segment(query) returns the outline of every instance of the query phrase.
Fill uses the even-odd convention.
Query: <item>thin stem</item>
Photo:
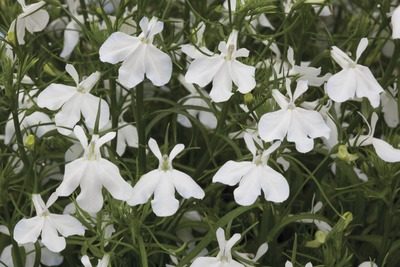
[[[137,169],[138,176],[141,176],[146,170],[146,146],[145,131],[145,127],[143,117],[144,112],[143,101],[144,98],[143,93],[144,88],[143,86],[143,82],[136,87],[136,121],[136,125],[138,133],[138,141],[139,145],[138,150],[138,156],[137,160],[138,164],[138,171]]]

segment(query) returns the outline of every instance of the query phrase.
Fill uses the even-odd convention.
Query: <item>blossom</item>
[[[314,145],[314,138],[322,137],[329,138],[330,130],[320,113],[313,110],[309,110],[296,106],[294,102],[304,93],[308,90],[307,81],[298,81],[294,94],[292,94],[290,87],[290,80],[286,79],[286,87],[289,98],[289,100],[277,90],[275,88],[272,92],[273,97],[280,107],[281,109],[277,111],[264,114],[260,119],[258,128],[260,136],[264,141],[269,142],[275,140],[282,140],[286,136],[287,140],[295,143],[297,151],[304,153],[311,151]]]
[[[239,183],[239,187],[234,190],[234,197],[236,202],[240,205],[246,206],[251,205],[256,201],[257,197],[261,194],[261,190],[264,192],[264,196],[266,200],[278,203],[285,201],[289,195],[289,186],[285,178],[279,173],[267,165],[270,154],[274,152],[280,145],[280,142],[275,142],[269,149],[262,151],[258,151],[252,138],[248,133],[245,133],[244,138],[248,149],[253,156],[253,161],[245,161],[241,162],[229,161],[222,166],[213,177],[213,182],[218,182],[232,186]]]
[[[220,251],[216,257],[198,257],[189,267],[201,267],[205,266],[210,267],[245,267],[244,265],[234,260],[233,260],[231,252],[232,248],[240,239],[241,235],[237,233],[235,234],[228,240],[225,239],[225,231],[221,228],[217,228],[216,235]]]
[[[93,135],[89,144],[87,138],[83,130],[79,125],[74,128],[74,134],[79,140],[84,150],[84,156],[69,163],[65,167],[65,174],[62,182],[56,190],[57,196],[69,196],[79,185],[81,190],[76,200],[78,205],[84,210],[90,213],[97,213],[103,207],[103,202],[102,187],[104,186],[113,198],[120,200],[127,200],[131,191],[131,187],[121,176],[118,167],[111,162],[101,157],[100,147],[115,137],[115,132],[110,132],[99,138],[99,135]]]
[[[63,261],[63,256],[58,253],[51,252],[39,242],[40,248],[40,262],[47,266],[56,266],[60,265]],[[27,243],[22,246],[25,251],[25,267],[34,267],[35,260],[36,254],[35,247],[34,243]],[[0,258],[0,265],[10,267],[14,267],[14,264],[12,254],[12,245],[5,246],[1,253]],[[0,225],[0,232],[8,236],[10,235],[8,228],[4,225]]]
[[[374,112],[371,117],[371,124],[369,125],[366,119],[362,116],[364,120],[367,124],[369,131],[367,135],[361,135],[353,138],[349,140],[350,145],[357,146],[362,146],[373,145],[374,148],[378,156],[384,161],[392,163],[396,162],[400,162],[400,149],[396,149],[388,143],[380,139],[373,137],[375,131],[376,125],[378,119],[378,115]]]
[[[59,110],[55,117],[55,122],[58,130],[61,134],[68,135],[70,134],[72,129],[80,119],[82,114],[85,120],[85,124],[90,128],[94,129],[98,115],[98,109],[99,111],[99,128],[103,128],[109,121],[109,105],[102,99],[91,94],[90,92],[100,78],[100,72],[95,72],[85,79],[80,82],[78,74],[75,68],[71,65],[67,64],[65,69],[75,82],[75,86],[54,83],[45,88],[39,95],[37,103],[40,107],[44,107],[53,110]]]
[[[396,128],[399,124],[400,120],[399,115],[399,110],[397,100],[398,90],[395,82],[394,87],[389,87],[387,91],[384,91],[381,95],[381,100],[382,110],[385,122],[391,128]]]
[[[22,45],[25,44],[25,30],[31,33],[38,32],[42,31],[46,26],[49,20],[49,15],[47,11],[40,9],[46,4],[43,0],[33,4],[26,5],[25,0],[17,0],[21,6],[23,12],[12,22],[10,27],[9,32],[13,32],[15,28],[18,43]]]
[[[214,113],[209,110],[210,109],[209,105],[205,99],[208,99],[209,97],[208,93],[200,88],[197,90],[193,85],[186,82],[183,75],[179,75],[178,79],[181,83],[187,90],[190,94],[184,98],[178,101],[182,103],[182,105],[186,106],[190,106],[199,107],[199,109],[193,109],[188,107],[187,111],[190,115],[194,117],[198,117],[199,121],[206,127],[210,129],[215,129],[217,125],[217,119]],[[190,128],[192,127],[192,124],[188,117],[187,117],[182,114],[178,114],[177,119],[178,123],[185,127]]]
[[[143,17],[139,24],[142,32],[137,38],[121,32],[115,32],[104,42],[99,51],[101,61],[115,64],[122,61],[123,62],[119,70],[119,82],[124,86],[128,88],[134,87],[144,80],[145,75],[155,86],[162,86],[169,82],[172,74],[172,62],[170,57],[153,45],[154,36],[163,30],[163,22],[158,21],[154,16],[150,21],[147,17]]]
[[[25,111],[34,107],[35,95],[37,93],[37,89],[29,90],[29,93],[20,92],[18,95],[18,106],[22,111],[18,115],[18,120],[20,124],[20,128],[26,132],[30,131],[40,138],[47,133],[55,129],[52,121],[48,115],[44,113],[39,111],[35,111],[29,114],[29,113]],[[12,115],[11,113],[5,127],[4,142],[6,144],[10,144],[15,134],[15,129]],[[25,79],[25,81],[29,81],[29,79]]]
[[[205,194],[201,187],[188,175],[180,171],[174,169],[172,165],[172,161],[184,148],[184,144],[177,144],[171,151],[169,155],[162,155],[158,145],[154,139],[150,138],[148,144],[150,149],[159,161],[158,169],[153,170],[145,174],[139,179],[138,183],[134,186],[131,198],[128,200],[128,204],[133,206],[146,203],[150,197],[154,194],[154,198],[151,202],[152,209],[155,214],[160,217],[169,216],[175,214],[179,207],[179,203],[175,196],[175,190],[185,199],[192,197],[199,199],[203,198]]]
[[[48,209],[57,200],[57,196],[53,193],[45,204],[39,194],[33,194],[32,199],[36,212],[37,216],[27,219],[21,219],[16,225],[14,229],[14,238],[17,243],[21,245],[36,242],[40,234],[41,236],[41,241],[51,252],[59,252],[65,249],[66,245],[65,237],[73,235],[84,235],[85,227],[75,218],[69,215],[62,215],[50,213]]]
[[[342,70],[330,77],[327,83],[327,94],[332,100],[341,103],[350,99],[366,97],[370,101],[371,106],[375,108],[379,106],[380,98],[380,93],[384,91],[377,81],[368,67],[361,65],[357,63],[362,54],[368,46],[368,38],[362,38],[358,46],[356,54],[356,60],[354,61],[345,53],[337,47],[333,45],[331,52],[332,57],[340,66]]]
[[[96,267],[107,267],[109,266],[110,258],[109,254],[105,254],[101,260],[98,260]],[[87,255],[83,255],[85,256],[82,256],[81,261],[84,266],[85,267],[91,267],[93,266],[90,261],[88,256]]]
[[[400,6],[398,6],[393,12],[391,16],[391,23],[393,28],[392,33],[392,38],[395,39],[400,39]]]
[[[223,42],[220,42],[218,48],[221,54],[207,56],[199,52],[194,52],[194,48],[186,47],[182,51],[190,57],[194,58],[193,62],[191,63],[185,76],[186,81],[189,83],[194,83],[202,87],[204,87],[212,81],[213,85],[210,94],[211,99],[215,102],[225,102],[233,95],[232,90],[232,82],[238,87],[238,91],[243,94],[248,93],[255,88],[256,83],[255,78],[255,67],[246,65],[238,61],[237,58],[242,57],[248,57],[249,51],[243,48],[237,49],[237,45],[238,31],[233,30],[228,39],[227,43]]]

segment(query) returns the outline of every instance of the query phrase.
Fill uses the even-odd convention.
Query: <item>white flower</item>
[[[192,106],[199,107],[199,109],[193,109],[188,107],[187,111],[190,115],[194,117],[198,117],[199,121],[206,127],[210,129],[215,129],[217,125],[217,119],[214,113],[211,112],[208,104],[204,98],[209,98],[208,93],[200,88],[198,92],[195,87],[191,84],[187,83],[182,75],[178,75],[178,79],[183,86],[188,90],[190,94],[184,98],[179,100],[184,106]],[[188,117],[178,113],[177,120],[183,127],[192,128],[192,124]],[[206,108],[208,110],[202,110]]]
[[[366,262],[362,262],[358,267],[378,267],[378,265],[371,261],[364,261]]]
[[[37,194],[33,194],[32,199],[37,215],[32,218],[19,220],[14,229],[14,239],[21,245],[28,243],[35,243],[40,235],[41,235],[41,241],[51,252],[59,252],[65,249],[66,245],[65,237],[73,235],[84,235],[85,227],[75,218],[69,215],[62,215],[50,213],[48,209],[57,200],[57,196],[53,194],[50,196],[46,204],[42,200],[41,196]]]
[[[128,88],[134,87],[144,80],[145,75],[155,86],[162,86],[169,82],[172,74],[172,62],[170,57],[152,44],[155,35],[159,33],[163,30],[163,22],[158,21],[154,16],[150,21],[147,17],[143,17],[140,22],[140,26],[142,33],[137,37],[130,36],[121,32],[115,32],[108,38],[100,48],[99,52],[101,61],[113,64],[124,61],[119,69],[119,82],[124,86]]]
[[[353,138],[349,140],[350,145],[357,146],[362,146],[373,145],[374,148],[378,156],[384,161],[392,163],[396,162],[400,162],[400,149],[396,149],[388,143],[380,139],[373,137],[375,131],[376,125],[378,119],[378,115],[374,112],[371,117],[371,123],[369,126],[368,122],[364,116],[362,116],[364,120],[367,124],[369,131],[367,135],[361,135]]]
[[[394,39],[400,39],[400,6],[398,6],[393,12],[391,18],[391,23],[393,28],[392,37]]]
[[[264,114],[259,121],[259,132],[260,136],[264,141],[269,142],[276,140],[283,140],[286,135],[287,140],[295,143],[297,151],[304,153],[311,151],[314,145],[314,138],[322,137],[329,138],[330,130],[323,118],[317,111],[304,109],[295,105],[294,101],[309,89],[306,81],[298,81],[297,86],[293,95],[290,88],[290,80],[286,79],[286,87],[289,98],[289,100],[277,90],[275,88],[272,92],[273,97],[280,107],[281,109],[277,111]]]
[[[238,255],[242,258],[246,260],[255,264],[256,264],[259,259],[268,251],[268,245],[267,243],[263,243],[258,249],[256,253],[256,255],[254,255],[247,253],[243,253],[237,252]],[[252,267],[255,265],[250,265],[247,263],[242,263],[247,267]]]
[[[105,254],[101,260],[98,260],[96,267],[108,267],[109,265],[110,260],[110,256],[107,254]],[[88,256],[87,255],[83,255],[85,256],[82,256],[81,261],[84,266],[85,267],[93,267],[93,266],[90,261]]]
[[[121,176],[118,167],[111,162],[101,157],[100,147],[115,137],[115,132],[110,132],[99,138],[99,135],[93,135],[90,144],[83,130],[79,125],[74,128],[74,134],[79,140],[84,150],[84,156],[69,163],[65,167],[65,174],[62,182],[56,190],[57,196],[69,196],[79,185],[81,190],[76,200],[78,205],[84,210],[90,213],[95,213],[101,210],[103,203],[102,187],[104,186],[113,198],[120,200],[127,200],[131,191],[131,187]]]
[[[244,64],[235,59],[242,57],[248,57],[249,51],[243,48],[237,50],[237,42],[238,32],[233,30],[228,39],[227,43],[221,41],[217,49],[222,53],[217,55],[207,56],[201,53],[202,52],[193,53],[194,48],[190,49],[186,48],[181,51],[187,54],[194,59],[190,65],[185,77],[186,81],[189,83],[194,83],[202,87],[204,87],[212,81],[213,85],[210,94],[211,99],[215,102],[223,102],[228,100],[233,95],[232,90],[232,82],[238,87],[238,91],[243,94],[249,93],[256,86],[255,75],[255,68]]]
[[[253,156],[253,162],[245,161],[241,162],[229,161],[222,166],[213,177],[213,182],[218,182],[232,186],[239,183],[239,187],[234,190],[234,197],[236,202],[240,205],[246,206],[251,205],[256,201],[257,197],[261,194],[261,189],[264,193],[264,196],[266,200],[278,203],[285,201],[289,195],[289,186],[285,178],[279,173],[267,165],[270,154],[276,150],[280,146],[280,142],[274,143],[269,149],[262,151],[258,151],[252,138],[249,134],[245,133],[244,137],[247,147]]]
[[[27,132],[31,132],[40,138],[47,133],[55,129],[55,127],[52,121],[48,115],[42,112],[36,111],[28,115],[27,114],[26,110],[32,108],[34,105],[35,97],[33,96],[37,93],[37,89],[33,89],[27,94],[20,92],[18,96],[18,107],[23,110],[18,114],[18,118],[20,125],[20,127],[24,134]],[[9,144],[14,137],[15,133],[14,121],[11,114],[6,124],[5,128],[4,141],[5,144]]]
[[[99,109],[99,128],[103,128],[109,121],[109,106],[106,101],[89,93],[96,84],[100,77],[100,72],[93,73],[87,78],[80,82],[78,74],[75,68],[71,65],[67,64],[65,69],[75,82],[76,86],[71,86],[55,83],[50,85],[39,94],[37,103],[40,107],[44,107],[53,110],[59,110],[55,117],[55,122],[58,130],[61,134],[68,135],[70,134],[72,129],[80,119],[82,114],[85,120],[85,123],[89,128],[94,129]]]
[[[386,124],[391,128],[396,128],[399,124],[400,120],[399,115],[399,110],[397,100],[398,90],[395,82],[394,87],[390,87],[389,86],[388,91],[384,91],[381,95],[381,100],[382,110]]]
[[[30,5],[26,5],[25,0],[17,0],[21,6],[23,12],[12,22],[10,27],[9,32],[16,30],[16,35],[18,43],[22,45],[25,44],[25,30],[31,33],[38,32],[42,31],[46,26],[49,20],[49,15],[47,11],[40,9],[46,4],[43,0],[36,3]]]
[[[61,24],[58,30],[64,30],[64,40],[63,49],[60,54],[60,57],[67,59],[70,57],[73,51],[78,44],[80,39],[81,31],[82,33],[81,25],[83,25],[85,20],[83,15],[79,15],[70,11],[74,15],[74,19],[71,19],[68,23],[68,19],[65,17],[61,18],[56,22],[52,22],[54,28],[59,23],[64,25],[62,27]],[[120,31],[127,34],[133,34],[136,29],[135,23],[132,18],[128,18],[120,27]],[[99,29],[103,30],[107,29],[105,22],[99,23],[98,17],[88,14],[88,20],[93,23],[98,25]],[[107,16],[111,22],[113,26],[115,26],[116,20],[116,16]]]
[[[354,61],[345,53],[337,47],[333,45],[331,52],[332,57],[340,66],[343,69],[329,78],[327,85],[327,91],[328,95],[332,100],[340,103],[352,99],[359,99],[365,97],[370,101],[371,106],[375,108],[379,106],[380,98],[380,93],[384,91],[377,81],[368,67],[361,65],[357,63],[360,57],[367,47],[368,45],[368,38],[362,38],[358,46],[356,54],[356,60]]]
[[[232,247],[241,239],[241,235],[237,233],[232,236],[229,240],[226,240],[224,231],[222,228],[218,228],[216,232],[217,239],[220,251],[216,257],[198,257],[189,267],[206,267],[204,266],[211,267],[245,267],[244,265],[234,260],[233,260],[231,252]]]
[[[128,200],[128,204],[133,206],[146,203],[150,197],[154,194],[154,198],[151,202],[152,209],[155,214],[160,217],[169,216],[175,214],[179,206],[179,202],[175,197],[175,190],[185,199],[192,197],[199,199],[203,198],[205,194],[201,187],[188,175],[180,171],[174,169],[172,165],[172,161],[184,148],[184,144],[177,144],[172,150],[169,155],[162,155],[158,145],[154,139],[150,138],[148,144],[150,149],[159,161],[159,165],[158,169],[153,170],[143,175],[135,186],[134,186],[131,198]]]
[[[63,261],[63,256],[58,253],[51,252],[47,248],[42,245],[39,240],[40,249],[41,247],[40,258],[40,262],[47,266],[56,266],[60,265]],[[25,267],[34,267],[35,260],[36,256],[35,245],[34,243],[27,243],[22,246],[25,251]],[[2,250],[0,257],[0,266],[14,267],[14,264],[12,254],[12,245],[8,245]],[[10,235],[8,228],[3,225],[0,225],[0,232],[8,236]]]

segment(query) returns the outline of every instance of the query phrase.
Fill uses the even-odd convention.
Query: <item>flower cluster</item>
[[[0,255],[0,262],[9,266],[55,266],[63,264],[92,266],[93,258],[98,260],[97,266],[182,266],[201,267],[300,266],[313,267],[311,261],[324,266],[378,266],[396,266],[399,259],[391,254],[399,247],[389,233],[397,222],[400,150],[397,128],[399,124],[397,60],[400,54],[400,8],[386,0],[367,20],[382,21],[381,27],[365,31],[361,26],[348,38],[338,33],[343,25],[333,21],[343,19],[342,12],[361,11],[368,6],[358,3],[335,3],[323,0],[251,1],[162,1],[158,3],[147,1],[92,0],[30,1],[18,0],[13,12],[0,18],[9,32],[1,33],[0,54],[1,58],[0,97],[0,117],[4,117],[1,130],[3,143],[0,147],[0,195],[0,231],[9,242]],[[354,230],[350,225],[354,219],[358,227],[365,226],[362,218],[367,207],[363,201],[351,202],[362,196],[375,201],[369,227]],[[379,214],[386,209],[384,229],[379,228]],[[240,231],[227,240],[223,228],[229,231]],[[356,253],[357,242],[367,243]],[[304,203],[312,202],[311,212]],[[385,53],[392,59],[382,60]]]

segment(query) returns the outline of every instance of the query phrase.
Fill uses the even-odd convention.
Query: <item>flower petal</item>
[[[64,104],[73,97],[76,92],[76,88],[72,86],[69,86],[61,84],[51,84],[43,90],[39,95],[37,99],[37,103],[39,107],[51,109],[49,110],[57,110]]]
[[[124,61],[121,66],[119,70],[119,76],[118,78],[120,83],[124,86],[128,88],[132,88],[134,87],[144,80],[145,71],[146,71],[145,55],[146,45],[141,43]]]
[[[176,170],[172,170],[169,174],[172,181],[176,190],[183,198],[187,199],[191,197],[193,197],[199,199],[203,199],[205,195],[205,194],[202,188],[188,175],[182,172]]]
[[[193,83],[197,84],[202,87],[206,86],[208,84],[212,81],[214,77],[222,66],[224,64],[225,60],[219,56],[214,56],[212,57],[203,57],[197,58],[191,63],[187,72],[185,75],[185,80],[189,83]]]
[[[158,169],[149,172],[143,175],[136,184],[133,188],[131,195],[127,202],[129,205],[133,206],[146,203],[153,194],[155,190],[159,183],[160,178],[162,180],[160,171]]]
[[[50,220],[45,220],[45,221],[42,232],[41,238],[43,245],[45,245],[50,251],[55,252],[60,252],[65,249],[66,245],[66,241],[65,238],[59,235],[55,227]]]
[[[244,175],[246,175],[254,166],[255,165],[251,162],[246,161],[242,162],[228,161],[220,168],[214,176],[212,182],[213,180],[213,183],[217,182],[232,186],[238,183]]]
[[[65,172],[63,180],[56,190],[56,193],[60,196],[69,196],[78,187],[81,182],[82,178],[85,174],[87,171],[87,161],[82,158],[75,160],[65,166]]]
[[[382,140],[377,138],[373,138],[372,143],[378,156],[384,161],[393,163],[396,162],[400,162],[400,149],[396,149],[392,146],[386,142]]]
[[[80,36],[81,27],[79,25],[76,21],[72,20],[73,21],[69,22],[64,31],[64,38],[63,49],[61,53],[60,52],[60,57],[65,58],[63,59],[68,59],[79,42]],[[77,80],[76,83],[78,83]]]
[[[210,95],[211,99],[215,102],[218,103],[226,101],[233,95],[232,90],[232,79],[229,71],[229,67],[226,62],[219,70],[215,75],[213,79],[213,86],[211,90]]]
[[[43,10],[39,10],[35,12],[28,16],[24,17],[26,29],[31,33],[42,31],[45,28],[49,21],[49,15],[47,11]]]
[[[146,76],[154,85],[158,86],[162,86],[168,83],[171,78],[172,72],[172,63],[171,59],[169,55],[163,52],[154,46],[150,44],[146,46],[145,67]]]
[[[57,230],[62,236],[67,237],[73,235],[84,235],[85,231],[85,227],[75,218],[70,215],[64,215],[66,214],[61,215],[57,214],[52,214],[48,216],[50,217],[49,218]]]
[[[109,161],[104,159],[100,159],[99,163],[97,163],[97,168],[98,174],[97,179],[100,179],[103,185],[107,190],[115,199],[122,200],[126,200],[130,197],[132,188],[131,188],[130,184],[125,181],[120,174],[118,167]]]
[[[383,88],[382,88],[373,75],[369,68],[364,66],[358,65],[355,69],[356,76],[351,78],[356,79],[357,83],[356,96],[360,98],[365,97],[370,101],[372,107],[376,108],[379,107],[380,101],[380,93],[384,92]]]
[[[258,175],[262,179],[259,179],[264,195],[266,200],[271,202],[280,203],[286,200],[289,196],[290,191],[288,182],[282,175],[268,166],[263,166]]]
[[[240,205],[245,206],[253,205],[257,198],[261,193],[261,186],[259,182],[260,177],[258,176],[260,175],[258,171],[259,168],[254,168],[254,169],[245,175],[243,177],[240,182],[238,187],[234,190],[234,198],[236,202]]]
[[[104,100],[98,97],[94,96],[90,94],[85,94],[81,96],[83,104],[80,107],[82,114],[85,119],[85,123],[89,128],[94,129],[96,122],[98,115],[99,117],[99,128],[101,129],[105,127],[108,123],[110,118],[110,109],[108,103]],[[98,107],[100,103],[100,108]],[[98,113],[98,109],[99,111],[101,113]]]
[[[254,89],[256,85],[255,76],[255,67],[246,65],[236,60],[231,61],[231,76],[233,81],[238,88],[238,91],[243,94],[249,93],[250,91]]]
[[[26,219],[22,219],[15,225],[14,230],[13,232],[15,241],[19,244],[34,243],[36,242],[41,232],[44,225],[44,221],[43,217],[37,216],[32,218]]]
[[[109,36],[107,40],[103,43],[99,50],[100,60],[103,62],[107,62],[113,64],[126,60],[138,47],[141,43],[137,37],[133,37],[121,32],[115,32]]]
[[[151,138],[150,138],[148,142],[148,145],[153,154],[154,154],[161,163],[162,160],[162,155],[160,150],[158,144],[155,139]]]
[[[55,117],[55,121],[57,128],[57,129],[61,134],[65,135],[69,135],[71,132],[73,128],[80,119],[81,115],[80,109],[82,105],[81,103],[82,99],[79,95],[75,95],[70,99],[62,106],[61,110],[57,113]]]
[[[352,69],[345,69],[330,77],[327,83],[327,94],[333,101],[341,103],[353,98],[354,98],[357,86],[356,75]]]
[[[87,170],[84,174],[84,176],[81,180],[80,185],[81,190],[76,200],[80,208],[81,208],[87,212],[92,213],[96,213],[101,210],[103,205],[102,184],[98,177],[98,164],[95,162],[89,162],[88,165]]]
[[[258,125],[259,135],[264,141],[269,142],[275,140],[283,140],[287,133],[292,120],[292,112],[288,110],[278,110],[280,111],[270,112],[265,114],[261,117]]]
[[[154,198],[151,202],[151,204],[153,211],[157,216],[162,217],[170,216],[176,213],[179,207],[179,201],[175,197],[175,189],[173,184],[171,180],[166,177],[161,177],[157,186],[154,192]]]

